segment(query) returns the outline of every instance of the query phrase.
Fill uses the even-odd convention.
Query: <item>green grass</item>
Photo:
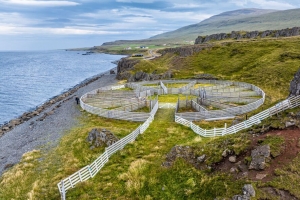
[[[59,193],[56,184],[68,176],[94,161],[104,151],[104,147],[101,147],[90,150],[90,146],[86,139],[88,135],[88,132],[95,128],[104,128],[113,132],[118,138],[122,138],[137,128],[140,123],[131,122],[102,118],[86,113],[80,120],[80,125],[67,132],[60,142],[58,146],[49,152],[43,152],[36,150],[24,154],[20,163],[16,165],[11,169],[4,173],[0,179],[0,199],[59,199],[60,194]]]
[[[174,110],[159,110],[154,121],[146,132],[138,137],[134,143],[129,144],[121,151],[112,156],[109,163],[92,179],[80,185],[75,189],[68,192],[68,199],[164,199],[197,199],[205,196],[208,199],[213,199],[218,196],[230,196],[240,191],[233,184],[242,186],[245,181],[237,181],[233,182],[233,178],[228,175],[222,174],[217,174],[213,175],[196,169],[179,158],[170,169],[161,166],[165,159],[165,156],[174,145],[187,144],[195,144],[204,145],[208,139],[203,139],[193,133],[189,128],[176,124],[173,120]]]
[[[280,155],[284,148],[285,141],[284,137],[280,136],[277,136],[267,135],[267,137],[263,140],[262,145],[266,145],[266,144],[270,145],[271,156],[274,157],[276,157]]]
[[[209,121],[202,120],[200,121],[194,121],[193,123],[199,126],[204,129],[222,128],[226,127],[225,126],[226,123],[228,128],[230,126],[231,126],[233,120],[231,119],[227,119],[229,120],[225,120]]]
[[[232,42],[228,42],[223,44],[217,44],[211,48],[207,49],[188,57],[180,58],[173,54],[168,54],[152,61],[142,61],[135,66],[133,72],[144,71],[149,73],[157,69],[159,73],[163,73],[169,70],[173,72],[174,78],[179,79],[191,78],[198,74],[207,73],[228,80],[246,82],[254,84],[264,90],[266,94],[267,103],[269,104],[286,98],[289,92],[289,84],[299,67],[300,59],[297,58],[300,53],[300,37],[290,38],[271,40],[267,39],[254,41]]]
[[[177,103],[179,97],[179,100],[186,100],[186,99],[190,100],[196,98],[196,96],[192,95],[175,94],[174,94],[168,94],[164,95],[159,95],[158,97],[158,101],[162,103]]]

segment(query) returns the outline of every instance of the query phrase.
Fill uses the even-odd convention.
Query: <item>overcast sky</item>
[[[60,49],[78,47],[88,47],[102,44],[104,42],[125,39],[144,39],[165,32],[174,30],[181,27],[199,22],[214,15],[227,11],[245,8],[275,9],[282,10],[291,9],[300,7],[300,0],[290,0],[183,0],[167,0],[163,1],[149,0],[0,0],[0,50],[29,50]]]

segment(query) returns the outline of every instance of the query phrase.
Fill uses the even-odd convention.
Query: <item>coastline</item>
[[[57,145],[61,137],[64,136],[64,132],[77,125],[77,119],[81,114],[81,109],[79,105],[76,105],[75,96],[79,97],[89,91],[105,86],[115,84],[117,83],[116,74],[110,74],[111,70],[116,70],[116,66],[106,71],[98,74],[86,79],[85,80],[59,95],[53,97],[31,111],[23,113],[20,117],[10,120],[8,124],[3,125],[0,129],[5,131],[0,132],[0,175],[1,177],[3,172],[19,162],[23,154],[34,149],[38,149],[46,152]]]
[[[34,108],[29,109],[19,116],[8,121],[3,124],[0,124],[0,138],[6,133],[10,131],[17,126],[27,121],[36,116],[40,115],[40,113],[50,106],[73,94],[74,93],[80,88],[85,86],[90,83],[100,78],[106,74],[109,74],[112,69],[116,72],[117,67],[113,67],[113,68],[95,75],[84,80],[74,86],[59,94],[49,98],[49,99],[40,105],[39,105]],[[113,62],[117,62],[116,60],[111,63],[116,64]]]

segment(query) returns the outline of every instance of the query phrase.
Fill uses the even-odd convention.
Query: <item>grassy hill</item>
[[[250,148],[250,143],[253,138],[259,137],[260,132],[255,137],[247,132],[240,133],[220,138],[203,138],[197,135],[189,128],[175,123],[173,114],[175,110],[159,110],[154,121],[146,132],[138,137],[136,141],[127,145],[124,149],[113,155],[110,160],[95,177],[77,185],[67,192],[67,199],[188,199],[228,199],[236,194],[240,194],[243,184],[252,183],[257,191],[256,199],[279,199],[276,197],[268,196],[263,189],[272,187],[279,191],[287,191],[296,198],[300,198],[299,185],[300,156],[293,158],[287,163],[279,162],[280,166],[271,177],[269,181],[262,181],[243,178],[236,178],[232,173],[205,168],[205,170],[199,169],[179,157],[169,169],[162,166],[168,152],[176,145],[188,146],[196,150],[200,155],[205,153],[210,164],[222,161],[222,152],[226,149],[230,149],[236,152],[243,152]],[[157,73],[171,70],[176,78],[191,78],[198,74],[209,73],[224,79],[253,83],[265,90],[267,97],[265,108],[278,101],[287,97],[289,84],[300,65],[300,37],[279,39],[265,39],[241,41],[225,41],[214,43],[212,47],[188,57],[181,57],[175,54],[168,54],[151,61],[141,61],[132,72],[141,71],[152,72],[157,69]],[[104,151],[104,147],[90,150],[89,145],[85,140],[89,131],[93,128],[105,128],[115,132],[120,139],[136,128],[140,124],[117,120],[101,118],[84,112],[80,122],[80,126],[74,127],[62,140],[58,147],[46,153],[35,151],[25,154],[21,162],[13,167],[0,178],[0,199],[60,199],[56,185],[59,181],[92,162]],[[287,145],[282,138],[271,136],[264,140],[257,141],[271,143],[273,148],[280,149],[282,144]],[[281,119],[288,115],[283,113],[263,123],[263,127],[270,123],[281,123]],[[261,130],[254,126],[254,130]],[[250,159],[246,157],[245,162]]]
[[[138,40],[132,41],[128,40],[124,40],[107,43],[100,47],[111,49],[115,48],[119,46],[128,46],[133,45],[134,46],[143,45],[156,45],[156,47],[162,46],[162,44],[168,44],[172,45],[176,44],[185,45],[190,44],[186,41],[194,41],[199,35],[203,36],[218,33],[229,33],[232,31],[254,31],[277,30],[286,28],[290,28],[300,26],[300,9],[293,9],[281,11],[272,10],[252,9],[242,9],[233,11],[225,12],[202,21],[200,23],[194,24],[180,28],[176,30],[157,35],[145,40]]]

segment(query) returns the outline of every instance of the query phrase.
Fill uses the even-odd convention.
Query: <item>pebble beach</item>
[[[8,169],[20,161],[24,153],[34,150],[41,150],[46,151],[56,146],[67,130],[77,125],[77,119],[81,114],[80,110],[81,110],[80,106],[76,104],[75,96],[79,97],[92,90],[105,86],[116,84],[117,82],[115,74],[111,74],[107,71],[92,78],[79,84],[65,93],[54,98],[45,103],[34,111],[25,114],[24,119],[16,119],[22,123],[15,126],[0,135],[0,176]]]

